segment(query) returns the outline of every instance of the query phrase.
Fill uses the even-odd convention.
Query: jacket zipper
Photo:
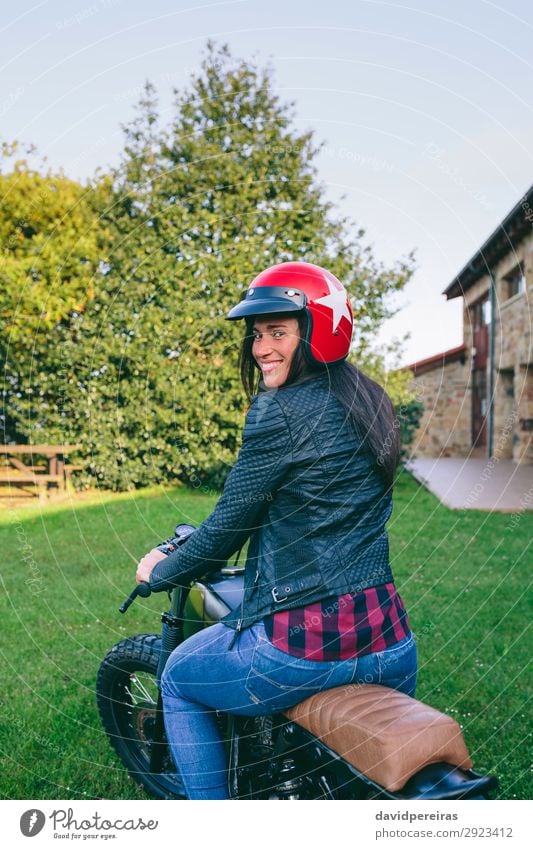
[[[240,616],[236,624],[235,632],[231,640],[227,650],[231,650],[234,646],[237,639],[242,629],[243,616],[244,598],[243,594],[243,599],[241,603],[241,607]],[[260,573],[259,566],[256,568],[255,583],[256,585],[259,578]]]
[[[235,631],[233,636],[227,649],[230,650],[233,648],[242,628],[242,618],[240,618],[237,621]],[[242,617],[242,605],[241,607],[241,617]]]

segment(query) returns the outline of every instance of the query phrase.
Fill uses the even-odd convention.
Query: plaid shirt
[[[403,603],[392,582],[355,593],[348,593],[336,598],[331,598],[300,608],[280,611],[264,618],[265,631],[270,641],[279,649],[297,657],[318,661],[332,661],[352,658],[373,652],[381,651],[407,636],[410,630],[408,619]]]

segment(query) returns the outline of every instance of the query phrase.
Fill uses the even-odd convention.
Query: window
[[[503,278],[504,284],[504,295],[507,300],[525,291],[525,278],[523,268],[521,264],[519,264],[508,274]]]
[[[474,331],[478,330],[482,327],[490,324],[490,301],[486,296],[472,305],[472,318]]]

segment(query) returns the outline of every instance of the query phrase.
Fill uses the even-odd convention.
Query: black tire
[[[115,751],[133,779],[152,796],[158,799],[185,799],[182,783],[176,772],[169,750],[165,744],[163,759],[163,771],[159,773],[149,772],[150,756],[156,719],[157,693],[156,677],[161,644],[161,636],[144,634],[123,640],[113,647],[100,665],[97,678],[96,694],[99,713],[105,730]]]

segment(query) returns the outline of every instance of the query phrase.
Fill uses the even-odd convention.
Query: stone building
[[[533,288],[533,185],[444,291],[446,299],[463,297],[463,345],[407,366],[413,373],[413,389],[424,406],[424,414],[412,446],[412,456],[483,456],[511,459],[518,463],[533,463],[533,364],[532,348],[533,326],[532,300]]]

